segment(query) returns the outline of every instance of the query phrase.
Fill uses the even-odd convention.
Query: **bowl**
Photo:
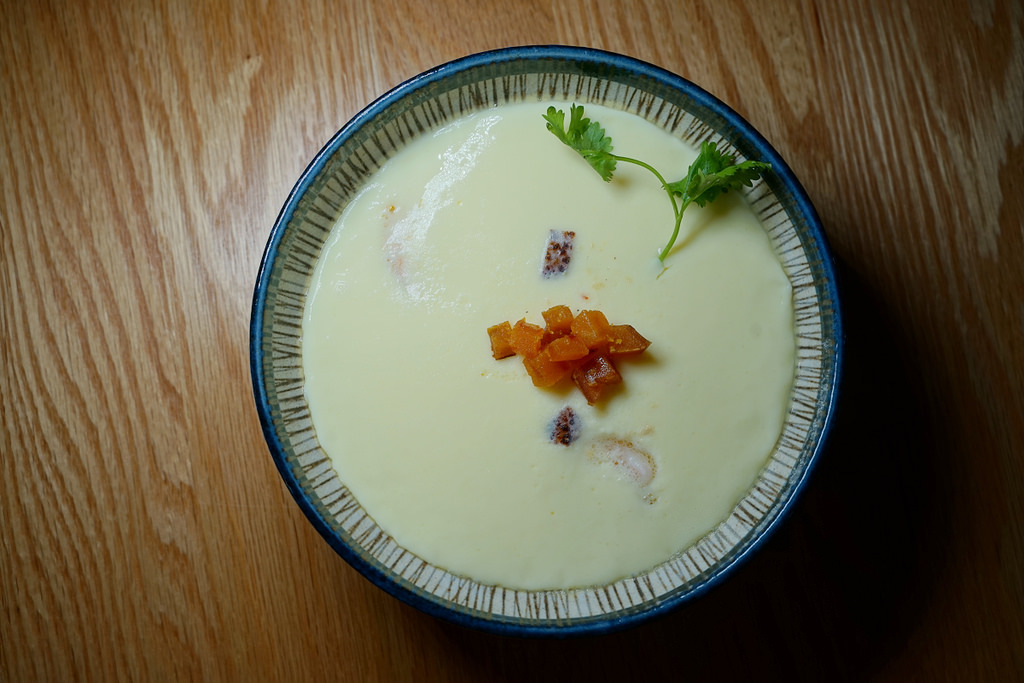
[[[310,522],[337,553],[374,584],[417,609],[459,624],[506,635],[563,636],[605,633],[643,622],[693,600],[726,578],[763,543],[791,509],[823,449],[835,413],[842,358],[842,330],[834,266],[818,215],[788,165],[755,129],[721,101],[678,75],[626,56],[590,49],[560,46],[526,46],[479,53],[433,68],[395,87],[357,114],[316,155],[293,187],[271,231],[255,285],[250,330],[251,371],[256,406],[269,451],[289,491]],[[407,141],[461,115],[500,104],[545,99],[607,106],[632,112],[695,143],[708,139],[744,158],[771,162],[773,170],[746,192],[792,285],[796,349],[795,376],[781,434],[755,482],[727,516],[689,547],[681,548],[650,570],[603,585],[551,590],[525,590],[485,584],[431,564],[402,547],[376,524],[373,510],[364,509],[335,470],[319,442],[304,392],[302,318],[312,273],[331,226],[374,171]]]

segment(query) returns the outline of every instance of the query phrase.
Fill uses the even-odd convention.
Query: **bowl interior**
[[[254,393],[267,443],[284,480],[308,518],[335,550],[373,582],[419,609],[457,622],[494,631],[528,635],[565,635],[613,630],[663,612],[700,593],[718,581],[755,548],[789,508],[823,446],[834,409],[841,359],[842,335],[832,261],[815,211],[787,165],[758,133],[729,108],[693,84],[663,70],[623,56],[579,48],[527,46],[474,55],[428,71],[400,85],[358,114],[320,151],[293,189],[272,231],[255,289],[250,343]],[[301,324],[307,288],[320,250],[345,206],[371,175],[408,141],[465,114],[504,103],[548,100],[602,105],[632,112],[694,145],[709,139],[741,159],[754,158],[772,163],[774,171],[744,193],[761,222],[792,285],[797,343],[796,373],[783,430],[760,475],[729,516],[697,542],[645,573],[604,586],[552,591],[525,591],[481,584],[432,565],[397,545],[346,488],[319,444],[303,391]]]

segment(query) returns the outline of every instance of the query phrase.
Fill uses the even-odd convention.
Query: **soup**
[[[572,151],[550,136],[541,117],[548,103],[519,103],[483,110],[414,140],[382,167],[344,210],[320,255],[307,300],[302,340],[306,395],[319,441],[345,484],[383,530],[427,562],[485,584],[524,589],[555,589],[604,584],[651,568],[693,543],[726,517],[755,480],[780,434],[794,374],[795,352],[792,288],[756,216],[736,193],[686,212],[678,244],[663,268],[656,255],[670,234],[674,215],[662,189],[645,170],[620,164],[613,181],[606,184]],[[505,320],[543,324],[542,313],[555,305],[603,312],[612,323],[630,323],[652,343],[647,350],[616,362],[624,382],[593,406],[570,382],[539,390],[517,360],[492,358],[486,329]],[[588,104],[588,115],[602,122],[620,153],[649,161],[671,179],[684,176],[697,151],[634,115]],[[544,276],[545,250],[552,233],[573,233],[571,257],[564,271]],[[572,414],[572,439],[554,436],[565,415]],[[636,464],[649,466],[649,476],[637,476]]]

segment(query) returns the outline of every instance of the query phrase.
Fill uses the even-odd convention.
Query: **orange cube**
[[[573,335],[565,335],[557,338],[549,342],[544,350],[552,360],[564,362],[581,359],[587,356],[589,352],[587,345]]]
[[[511,345],[512,328],[509,322],[505,322],[486,328],[489,335],[493,358],[499,360],[514,355],[515,351]]]
[[[626,324],[610,325],[608,337],[609,339],[609,354],[620,354],[639,353],[645,351],[650,345],[650,341],[639,334],[633,326]]]
[[[569,333],[571,329],[571,325],[574,316],[571,309],[565,305],[556,305],[543,312],[542,315],[546,324],[546,331],[552,336],[561,336]]]
[[[622,378],[609,357],[600,352],[594,352],[579,366],[572,373],[573,381],[591,405],[596,403],[607,388],[622,382]]]
[[[593,310],[583,310],[573,320],[570,327],[572,333],[592,350],[608,344],[610,326],[606,317],[601,311]]]
[[[537,355],[541,349],[541,345],[544,334],[544,329],[538,325],[526,322],[525,319],[521,319],[512,327],[511,334],[511,345],[516,353],[526,358],[530,358]]]
[[[546,349],[532,357],[523,357],[523,363],[535,386],[542,388],[554,386],[572,370],[569,364],[552,360]]]

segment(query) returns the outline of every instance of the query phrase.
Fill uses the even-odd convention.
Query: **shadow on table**
[[[501,638],[442,623],[438,641],[484,680],[636,680],[656,676],[725,680],[755,675],[760,679],[838,680],[860,678],[876,670],[901,650],[930,596],[943,560],[941,529],[946,527],[938,492],[948,486],[942,446],[930,443],[925,417],[919,410],[914,381],[925,368],[915,367],[912,353],[882,304],[855,273],[841,269],[847,336],[847,358],[841,401],[830,444],[790,517],[751,559],[722,584],[699,599],[662,618],[624,632],[599,637],[553,641]]]

